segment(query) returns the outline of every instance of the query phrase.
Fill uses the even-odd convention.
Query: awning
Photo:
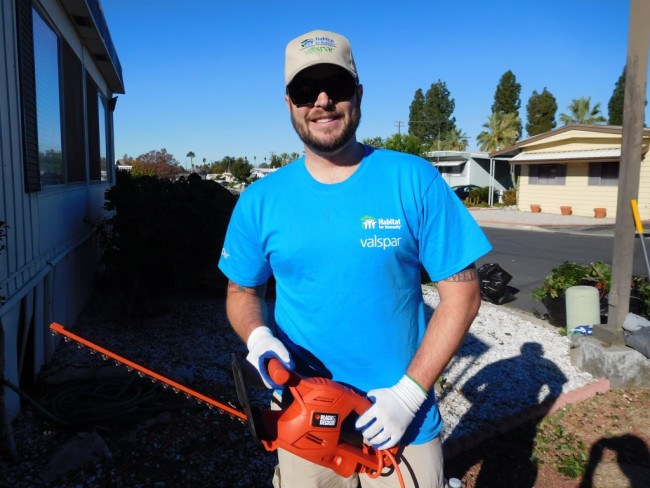
[[[550,163],[567,163],[581,161],[593,161],[595,162],[604,160],[615,161],[619,161],[621,156],[621,148],[610,148],[608,149],[597,149],[569,151],[541,152],[522,152],[513,157],[510,161],[513,164]]]
[[[435,164],[436,167],[449,167],[458,166],[463,164],[467,162],[467,160],[463,159],[459,160],[452,160],[436,161]]]

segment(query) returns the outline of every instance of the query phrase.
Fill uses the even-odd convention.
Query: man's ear
[[[357,87],[357,95],[359,104],[360,104],[363,96],[363,85],[359,84]]]
[[[291,113],[291,101],[288,95],[289,94],[285,94],[285,100],[287,107],[288,111]]]

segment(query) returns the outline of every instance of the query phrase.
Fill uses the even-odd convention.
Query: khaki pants
[[[273,488],[359,488],[400,488],[400,483],[395,470],[390,470],[389,475],[372,478],[364,474],[356,475],[346,478],[340,476],[330,469],[310,462],[279,448],[278,453],[279,463],[275,470],[273,481]],[[399,466],[406,488],[443,488],[444,484],[443,469],[443,458],[440,439],[437,438],[425,444],[406,446],[399,457]]]
[[[279,463],[276,467],[273,479],[273,488],[359,488],[399,488],[400,484],[395,468],[376,478],[371,478],[365,474],[359,475],[355,474],[348,478],[337,475],[333,470],[310,462],[282,449],[278,449],[278,457]],[[406,488],[444,488],[444,465],[441,441],[439,437],[423,444],[405,446],[398,455],[398,465]],[[271,403],[271,409],[277,410],[281,401],[280,396],[274,393],[274,399]]]

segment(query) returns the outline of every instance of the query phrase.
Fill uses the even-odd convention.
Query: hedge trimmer
[[[379,477],[384,467],[394,466],[402,486],[403,482],[396,460],[397,447],[387,450],[377,450],[363,442],[359,433],[346,429],[350,420],[364,412],[371,404],[369,400],[349,388],[329,379],[317,377],[305,378],[285,369],[279,361],[272,359],[268,365],[271,378],[278,384],[285,385],[293,397],[291,404],[284,410],[259,409],[250,404],[242,371],[237,360],[233,354],[233,370],[238,399],[243,411],[205,395],[90,341],[70,331],[58,323],[52,323],[49,328],[55,333],[86,347],[115,362],[170,387],[176,392],[182,393],[248,424],[255,439],[260,440],[265,449],[272,451],[281,448],[309,461],[331,469],[341,476],[348,477],[355,473],[363,473],[373,478]]]

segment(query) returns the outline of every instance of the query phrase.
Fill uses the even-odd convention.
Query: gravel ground
[[[61,428],[30,407],[14,421],[11,439],[17,447],[13,453],[4,445],[0,446],[0,486],[23,487],[82,487],[259,486],[269,486],[276,455],[264,451],[240,423],[160,388],[150,387],[162,391],[151,404],[120,417],[101,422],[87,421],[73,428]],[[595,381],[592,376],[573,367],[569,360],[569,340],[556,329],[535,318],[484,302],[466,340],[446,370],[437,389],[444,423],[443,441],[465,438],[492,427],[501,420]],[[244,345],[230,330],[225,318],[223,302],[206,296],[173,298],[151,304],[156,313],[125,321],[109,297],[96,297],[73,331],[119,354],[221,401],[236,399],[231,375],[231,352],[245,357]],[[120,367],[110,366],[87,350],[62,341],[34,393],[50,406],[60,390],[60,382],[92,373],[93,378],[111,378],[116,375],[120,391],[132,382],[138,386],[138,397],[151,384]],[[436,289],[424,286],[424,297],[431,313],[438,300]],[[268,403],[268,392],[252,391],[252,403],[263,406]],[[70,413],[65,405],[58,410],[61,415]],[[16,462],[8,462],[11,453],[17,456]]]

